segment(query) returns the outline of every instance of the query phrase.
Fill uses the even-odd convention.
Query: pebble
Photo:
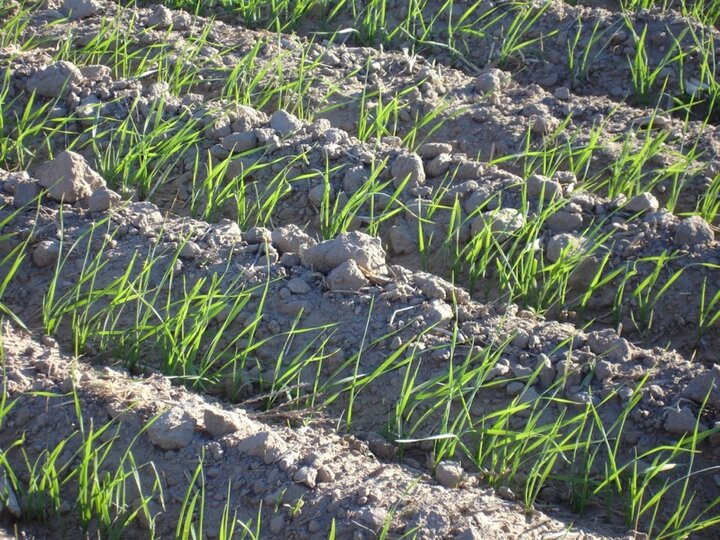
[[[39,184],[35,181],[19,181],[14,185],[13,206],[16,208],[20,208],[36,201],[41,192]]]
[[[338,275],[338,279],[346,272],[356,273],[356,268],[361,267],[365,270],[379,274],[385,274],[385,253],[379,238],[370,236],[361,232],[355,231],[338,235],[335,239],[329,240],[315,245],[303,247],[300,251],[301,260],[303,265],[321,272],[330,272],[347,261],[351,260],[358,263],[354,266],[346,266]],[[273,233],[273,243],[276,243],[275,233]]]
[[[327,278],[327,282],[331,291],[358,291],[364,287],[368,286],[369,282],[355,261],[351,259],[343,263],[331,271]]]
[[[56,240],[43,240],[37,244],[33,250],[33,261],[37,266],[42,267],[50,266],[57,261],[60,251],[60,243]]]
[[[148,18],[146,24],[147,27],[153,27],[159,30],[167,29],[171,26],[173,21],[172,16],[172,11],[163,5],[157,5],[150,16]]]
[[[83,79],[81,72],[73,63],[65,61],[58,61],[38,71],[27,80],[26,87],[29,92],[34,92],[40,96],[53,98],[62,96],[70,92],[70,86],[79,84]]]
[[[90,167],[83,156],[72,151],[66,150],[58,154],[54,159],[41,164],[36,173],[40,185],[48,190],[48,197],[60,202],[72,203],[90,196],[95,190],[105,186],[105,180]]]
[[[518,395],[522,392],[525,387],[524,383],[517,381],[513,381],[507,384],[506,389],[507,394],[513,396]]]
[[[409,227],[404,224],[399,225],[393,225],[388,232],[389,243],[393,253],[397,255],[409,254],[417,252],[417,234],[413,235]]]
[[[578,230],[582,227],[584,222],[582,214],[568,211],[566,210],[561,210],[548,217],[546,224],[554,233],[565,233]]]
[[[443,154],[450,154],[453,148],[451,144],[445,143],[431,142],[422,144],[418,149],[418,154],[421,158],[429,160],[437,157]]]
[[[494,69],[489,69],[480,74],[475,78],[473,83],[474,89],[477,93],[484,94],[492,93],[500,89],[508,83],[511,79],[510,74],[502,70],[492,68]]]
[[[672,409],[667,412],[663,425],[663,428],[669,433],[677,435],[685,435],[693,433],[696,426],[697,420],[692,410],[688,407],[684,407],[680,409]],[[706,428],[700,424],[699,428],[701,431]]]
[[[242,426],[240,419],[236,414],[226,411],[209,408],[205,409],[203,422],[208,433],[213,437],[220,437],[238,431]]]
[[[88,210],[91,212],[102,212],[107,210],[114,206],[121,201],[121,196],[105,186],[101,186],[91,194],[88,200]]]
[[[453,461],[442,461],[436,465],[435,478],[439,484],[447,488],[453,489],[458,487],[465,477],[465,473],[460,463]]]
[[[317,478],[317,470],[311,467],[304,466],[306,467],[300,467],[294,475],[293,478],[294,481],[305,485],[312,489],[316,486]]]
[[[186,411],[179,407],[172,407],[154,420],[147,430],[148,437],[155,446],[164,450],[176,450],[186,447],[191,441],[193,437],[195,429],[195,421]]]
[[[308,192],[308,199],[314,206],[319,207],[323,204],[326,195],[326,191],[328,191],[328,197],[331,201],[334,197],[334,191],[332,187],[323,183],[315,186]]]
[[[294,115],[282,109],[280,109],[273,113],[270,119],[270,127],[276,132],[282,136],[285,136],[294,133],[302,128],[302,122]]]
[[[100,5],[94,0],[65,0],[60,11],[71,20],[77,20],[89,17],[96,14],[100,8]]]
[[[428,177],[438,177],[444,175],[449,169],[452,159],[449,154],[441,154],[426,163],[424,168],[425,172]]]
[[[613,364],[605,360],[599,360],[596,364],[594,373],[596,378],[601,381],[609,379],[614,375],[614,369]]]
[[[317,482],[324,483],[332,483],[335,479],[335,473],[328,466],[324,465],[319,467],[317,471]]]
[[[562,187],[560,183],[542,175],[535,174],[529,177],[526,181],[528,195],[537,198],[541,198],[547,201],[551,200],[562,195]]]
[[[500,242],[510,237],[515,232],[521,229],[525,224],[525,217],[520,211],[515,209],[506,207],[493,211],[480,214],[471,224],[471,231],[474,236],[478,235],[489,226],[492,235],[496,240]]]
[[[714,241],[714,232],[708,223],[701,216],[692,216],[685,219],[678,224],[675,229],[674,243],[678,246],[698,246],[710,244]]]
[[[562,233],[552,237],[548,242],[546,253],[547,259],[551,262],[559,261],[563,256],[570,257],[576,254],[581,249],[584,242],[584,238],[568,233]]]
[[[402,185],[407,181],[406,188],[416,188],[424,184],[426,179],[426,175],[422,160],[418,154],[413,153],[398,156],[395,160],[391,168],[391,174],[393,178],[393,183],[396,188]]]
[[[508,487],[503,485],[498,488],[497,491],[498,496],[505,500],[512,501],[516,499],[516,497],[512,490]]]
[[[293,278],[288,281],[287,286],[290,291],[294,294],[304,295],[310,293],[311,289],[310,285],[302,278]]]
[[[257,136],[252,132],[245,131],[245,132],[232,133],[223,137],[221,144],[226,150],[232,153],[241,153],[256,148],[259,142]]]
[[[635,213],[655,212],[659,207],[659,202],[650,192],[643,192],[631,198],[625,205],[625,210]]]
[[[270,532],[274,534],[278,534],[282,532],[285,528],[285,518],[281,515],[276,515],[271,519],[269,524]]]
[[[557,87],[554,92],[554,97],[557,99],[562,101],[569,100],[571,95],[570,92],[569,88],[565,87]]]

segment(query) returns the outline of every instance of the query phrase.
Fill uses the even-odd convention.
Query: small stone
[[[241,153],[256,148],[259,142],[257,136],[252,132],[247,131],[245,132],[232,133],[224,137],[221,142],[222,146],[231,153]]]
[[[295,224],[291,224],[286,226],[277,228],[271,232],[272,245],[282,253],[299,253],[303,247],[314,246],[317,242]]]
[[[422,316],[427,325],[432,325],[446,322],[452,320],[455,315],[453,308],[447,302],[437,299],[423,304]]]
[[[37,181],[19,181],[14,185],[13,206],[16,208],[20,208],[30,204],[36,202],[41,190]]]
[[[366,183],[370,175],[363,165],[356,165],[349,168],[344,174],[342,187],[345,192],[351,195],[357,192]]]
[[[276,534],[280,534],[285,528],[285,518],[281,515],[275,515],[270,521],[269,527],[271,533]]]
[[[664,429],[669,433],[679,435],[685,435],[693,433],[696,428],[697,420],[691,409],[687,407],[683,407],[682,409],[672,409],[668,411],[663,424]],[[702,431],[707,428],[701,424],[698,428]]]
[[[511,78],[509,74],[499,69],[488,69],[476,77],[474,81],[474,90],[478,93],[483,94],[492,93],[500,89],[508,83]]]
[[[612,362],[626,362],[632,359],[633,355],[630,344],[624,338],[618,337],[616,333],[611,329],[590,332],[588,335],[588,345],[594,354],[606,356]]]
[[[547,355],[541,353],[538,355],[536,369],[539,368],[538,379],[543,388],[549,388],[555,380],[556,376],[556,371],[550,359]]]
[[[441,143],[431,142],[422,144],[418,149],[418,154],[421,158],[426,159],[433,159],[443,154],[450,154],[453,148],[451,144],[445,143]]]
[[[671,122],[669,117],[664,116],[655,114],[653,115],[648,115],[635,119],[633,122],[634,125],[644,129],[650,128],[651,129],[663,129],[669,126]]]
[[[252,245],[268,243],[271,243],[272,239],[272,234],[270,230],[264,227],[253,227],[244,232],[242,236],[248,244]]]
[[[121,196],[105,186],[101,186],[91,194],[88,200],[88,210],[91,212],[103,212],[116,205],[121,201]]]
[[[365,507],[358,515],[359,521],[368,527],[374,532],[378,532],[384,525],[388,516],[388,512],[384,508],[378,507]]]
[[[393,178],[393,183],[396,188],[402,186],[407,180],[406,188],[415,188],[425,184],[426,176],[422,160],[419,155],[412,153],[398,156],[393,163],[391,170],[391,174]]]
[[[294,294],[304,295],[310,293],[311,289],[310,285],[303,279],[299,278],[293,278],[288,281],[287,286],[290,291]]]
[[[280,109],[272,114],[270,121],[270,127],[281,135],[285,136],[297,131],[302,128],[302,122],[294,115],[282,109]]]
[[[548,242],[546,256],[549,262],[557,262],[563,257],[573,257],[579,254],[582,250],[585,238],[568,233],[564,233],[553,236]]]
[[[97,189],[106,185],[104,179],[88,165],[83,156],[74,152],[66,150],[57,155],[53,160],[45,162],[38,168],[37,175],[40,185],[48,190],[48,195],[53,199],[60,202],[73,203],[80,199],[88,197]]]
[[[644,213],[657,211],[659,207],[659,202],[650,192],[643,192],[631,198],[625,205],[625,210],[634,213]]]
[[[692,216],[685,219],[678,224],[675,229],[674,243],[678,246],[698,246],[710,244],[714,241],[714,232],[708,223],[701,216]]]
[[[599,360],[596,364],[594,373],[596,378],[601,381],[603,381],[612,378],[614,374],[614,369],[613,364],[605,360]]]
[[[371,452],[380,459],[391,460],[398,454],[398,447],[391,443],[381,436],[375,433],[368,434],[368,445]]]
[[[525,217],[520,211],[512,208],[502,208],[497,210],[480,214],[471,224],[471,231],[474,236],[478,235],[488,227],[496,240],[501,242],[512,236],[512,234],[521,229],[525,224]]]
[[[58,61],[38,71],[27,80],[26,87],[29,92],[34,92],[43,97],[58,97],[66,95],[70,90],[70,86],[79,84],[83,79],[81,72],[75,65],[70,62],[64,61]]]
[[[557,87],[554,92],[554,97],[559,100],[564,101],[570,99],[570,92],[569,88],[565,87]]]
[[[64,15],[68,16],[70,20],[77,20],[89,17],[97,13],[101,6],[94,0],[65,0],[60,10]]]
[[[293,477],[294,481],[305,485],[313,489],[316,485],[317,475],[317,471],[313,468],[308,466],[299,468]]]
[[[413,235],[408,226],[403,224],[401,225],[393,225],[390,229],[388,235],[390,246],[393,252],[397,255],[409,254],[416,253],[418,249],[417,234]]]
[[[265,431],[261,431],[242,439],[237,445],[238,451],[249,455],[262,458],[266,464],[274,463],[280,459],[286,451],[285,444],[281,439],[272,432]]]
[[[497,493],[501,498],[505,500],[512,501],[516,499],[515,495],[509,487],[503,485],[498,488]]]
[[[465,477],[465,473],[462,467],[458,462],[450,461],[442,461],[436,465],[435,478],[439,484],[447,488],[453,489],[458,487]]]
[[[351,291],[356,292],[370,284],[356,262],[352,259],[343,263],[331,271],[327,278],[328,285],[332,291]]]
[[[317,482],[324,483],[332,483],[335,479],[335,473],[328,466],[322,465],[317,471]]]
[[[533,116],[531,122],[531,132],[542,135],[548,135],[557,130],[560,125],[560,121],[555,117],[547,115]]]
[[[220,144],[214,144],[209,150],[211,156],[216,159],[220,161],[224,160],[230,156],[230,151],[228,150]]]
[[[166,29],[172,26],[173,19],[172,16],[172,11],[163,5],[157,5],[150,16],[148,18],[146,23],[147,27],[151,27],[160,30]]]
[[[331,201],[334,197],[334,191],[332,187],[327,185],[323,183],[315,186],[308,192],[308,199],[314,206],[319,207],[324,203],[326,192],[329,188],[328,197]]]
[[[571,212],[565,210],[561,210],[549,216],[546,222],[547,227],[556,233],[565,233],[579,230],[583,225],[583,219],[582,214]]]
[[[208,139],[214,141],[221,140],[232,132],[230,122],[228,117],[224,115],[220,115],[206,125],[205,130],[205,134]],[[228,154],[228,151],[221,146],[216,145],[212,148],[219,148]],[[228,171],[230,171],[229,167]]]
[[[707,397],[707,405],[716,409],[720,409],[720,365],[714,364],[712,368],[692,378],[682,392],[683,397],[687,397],[699,405],[703,403]]]
[[[17,497],[10,483],[7,479],[6,473],[3,470],[0,474],[0,516],[6,508],[8,512],[16,518],[22,518],[22,513],[21,508]]]
[[[448,170],[452,162],[452,157],[448,154],[441,154],[427,162],[424,168],[425,172],[428,177],[439,177],[445,174]]]
[[[562,170],[558,170],[552,175],[552,180],[567,186],[575,184],[578,180],[576,174],[571,171]],[[589,196],[588,194],[585,195]]]
[[[204,412],[204,417],[203,422],[208,433],[213,437],[220,437],[237,431],[242,427],[242,423],[240,419],[236,414],[226,411],[207,408]]]
[[[109,67],[101,64],[92,64],[94,65],[80,66],[78,67],[84,79],[92,81],[97,81],[110,80],[112,76],[112,72]]]
[[[53,264],[57,261],[60,251],[60,243],[56,240],[43,240],[36,245],[33,251],[33,262],[40,267],[45,267]]]
[[[508,383],[506,387],[506,391],[509,395],[514,396],[518,395],[522,392],[525,387],[524,383],[517,381],[513,381]]]
[[[558,182],[551,179],[545,176],[534,174],[528,178],[526,182],[528,195],[535,198],[541,198],[547,201],[551,200],[562,195],[562,185]]]
[[[187,241],[181,248],[179,255],[182,258],[191,260],[195,259],[199,257],[203,254],[203,250],[196,242],[192,241]]]
[[[154,445],[164,450],[174,450],[183,448],[190,444],[194,435],[195,427],[195,421],[186,411],[179,407],[174,407],[158,416],[147,429],[147,433],[150,440]]]
[[[322,242],[315,245],[301,247],[300,252],[302,264],[307,267],[322,272],[332,271],[345,262],[351,260],[355,262],[360,269],[380,275],[386,273],[385,254],[380,239],[361,232],[353,231],[354,232],[340,234],[334,239]],[[273,243],[277,242],[273,233]]]

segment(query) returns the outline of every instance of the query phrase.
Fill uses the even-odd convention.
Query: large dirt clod
[[[362,271],[383,275],[386,271],[386,254],[382,247],[380,239],[373,237],[361,232],[344,233],[333,239],[311,246],[307,246],[301,249],[300,254],[303,265],[324,273],[329,272],[347,261],[353,260]]]
[[[36,92],[38,95],[51,98],[65,95],[71,90],[72,86],[80,83],[83,79],[81,72],[73,63],[66,61],[58,61],[40,70],[28,79],[26,83],[26,87],[29,92]]]
[[[72,20],[77,20],[89,17],[97,13],[101,6],[94,0],[65,0],[62,5],[61,12]]]
[[[105,180],[90,167],[83,156],[70,150],[64,150],[53,159],[41,165],[36,173],[40,185],[48,190],[48,195],[53,199],[60,202],[71,203],[91,196],[94,190],[105,186]]]
[[[175,450],[183,448],[189,445],[193,438],[196,424],[195,419],[188,413],[180,407],[173,407],[162,414],[148,427],[147,432],[149,438],[152,443],[159,448],[165,450]]]
[[[692,247],[706,245],[714,241],[714,232],[708,223],[701,216],[691,216],[680,222],[676,228],[674,241],[677,246],[687,246]]]

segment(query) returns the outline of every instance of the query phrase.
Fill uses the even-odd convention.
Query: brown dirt
[[[621,538],[632,533],[619,517],[600,507],[587,509],[580,519],[570,512],[568,493],[548,492],[529,514],[503,486],[504,501],[488,488],[486,472],[461,459],[466,470],[460,489],[446,489],[433,481],[432,442],[395,444],[393,399],[401,393],[404,372],[392,370],[369,382],[355,397],[350,433],[339,427],[348,416],[347,395],[320,410],[309,405],[309,389],[351,376],[358,351],[358,372],[371,374],[401,346],[419,356],[418,382],[444,375],[465,358],[479,358],[508,340],[495,385],[482,388],[469,407],[478,418],[509,405],[514,382],[526,380],[546,358],[554,378],[566,369],[577,374],[559,395],[569,403],[549,406],[547,418],[556,418],[587,399],[601,400],[618,393],[601,411],[608,425],[616,419],[642,377],[648,376],[637,413],[628,418],[620,448],[622,460],[678,438],[686,427],[678,429],[668,419],[687,409],[706,429],[718,429],[720,397],[712,394],[707,409],[700,411],[698,381],[716,386],[717,325],[698,337],[699,291],[704,282],[711,297],[719,290],[720,246],[715,238],[685,241],[683,214],[695,209],[708,180],[720,172],[720,152],[715,126],[671,116],[659,129],[668,134],[658,158],[645,166],[645,175],[683,159],[694,148],[673,213],[666,210],[672,177],[648,187],[661,205],[636,219],[625,198],[586,192],[568,175],[555,178],[563,181],[559,213],[573,205],[542,233],[539,247],[546,255],[557,235],[594,227],[608,256],[608,272],[671,250],[675,254],[661,269],[667,278],[683,267],[684,273],[655,304],[652,329],[642,333],[634,328],[639,307],[629,298],[613,313],[619,279],[595,292],[584,312],[561,304],[542,317],[516,304],[507,304],[492,277],[471,281],[468,268],[449,268],[447,251],[468,243],[477,208],[494,199],[503,208],[521,208],[528,180],[524,164],[515,158],[489,165],[490,160],[547,144],[549,133],[532,126],[557,126],[570,116],[564,133],[575,145],[589,140],[599,125],[599,142],[607,143],[588,164],[588,176],[606,171],[607,164],[619,156],[618,135],[633,136],[640,145],[651,132],[640,127],[652,111],[629,99],[628,37],[599,52],[586,81],[572,81],[563,62],[565,43],[580,21],[585,32],[597,21],[608,31],[619,31],[620,15],[601,9],[553,1],[536,30],[547,35],[542,48],[531,46],[502,66],[508,80],[490,94],[477,91],[478,73],[497,64],[490,39],[468,40],[460,58],[429,48],[415,53],[342,45],[308,44],[316,19],[280,40],[265,32],[238,27],[229,15],[213,24],[209,36],[212,46],[196,62],[207,83],[186,90],[199,95],[195,104],[151,80],[82,79],[73,94],[55,104],[61,114],[78,114],[84,103],[100,107],[102,116],[121,118],[138,97],[147,105],[166,100],[165,121],[200,119],[207,127],[198,151],[217,160],[227,153],[222,139],[233,132],[253,131],[260,138],[256,150],[233,161],[234,172],[304,154],[288,173],[292,189],[274,209],[265,229],[240,230],[233,205],[222,206],[210,222],[195,220],[207,201],[191,209],[193,154],[165,167],[169,180],[149,197],[154,204],[138,202],[143,193],[106,212],[89,212],[86,201],[62,205],[45,198],[41,206],[11,215],[21,167],[4,164],[0,219],[7,218],[5,232],[20,233],[0,246],[3,255],[29,237],[28,256],[47,241],[65,246],[56,297],[71,289],[89,253],[107,262],[95,285],[104,288],[126,272],[134,256],[140,262],[161,258],[151,277],[161,288],[163,273],[173,265],[189,284],[217,278],[224,288],[252,287],[271,279],[257,336],[264,340],[240,375],[193,387],[191,374],[178,373],[173,386],[153,361],[153,351],[102,350],[94,343],[70,356],[75,336],[69,320],[54,332],[60,347],[42,336],[42,305],[52,283],[54,268],[27,257],[2,301],[31,329],[30,334],[7,323],[3,331],[5,390],[10,399],[18,399],[0,433],[0,448],[7,448],[24,432],[30,463],[77,428],[66,393],[77,389],[86,424],[112,421],[117,444],[107,468],[131,443],[137,464],[151,465],[162,479],[164,512],[158,503],[158,536],[171,536],[190,474],[205,450],[205,489],[210,501],[206,521],[217,525],[231,480],[231,508],[247,521],[263,502],[262,531],[277,538],[325,537],[334,518],[339,538],[375,537],[384,517],[393,512],[391,533],[402,535],[416,527],[420,538]],[[357,292],[333,290],[330,271],[293,242],[297,225],[313,242],[323,240],[316,188],[321,184],[312,174],[330,163],[333,195],[351,194],[351,174],[367,175],[372,164],[387,160],[381,178],[390,181],[393,167],[409,150],[391,136],[376,142],[359,142],[357,120],[364,90],[381,90],[385,96],[408,89],[397,134],[404,136],[412,118],[447,104],[441,115],[442,126],[425,130],[416,142],[442,143],[448,147],[419,146],[424,182],[397,195],[407,209],[378,228],[383,251],[369,281]],[[259,66],[280,62],[288,78],[313,61],[302,106],[295,95],[265,110],[230,110],[211,102],[228,80],[220,68],[240,61],[260,40]],[[41,48],[28,51],[0,51],[0,75],[10,73],[14,108],[20,112],[29,99],[28,82],[68,35],[75,48],[87,43],[117,7],[107,1],[96,14],[80,21],[59,22],[52,2],[38,12],[28,32],[36,32]],[[297,379],[300,399],[275,399],[267,385],[277,360],[324,343],[322,370],[302,370]],[[431,242],[424,257],[416,251],[417,216],[423,214],[423,201],[444,192],[446,207],[430,218],[437,238],[445,238],[453,201],[460,203],[464,222],[457,244]],[[161,450],[142,428],[167,409],[184,412],[193,437],[179,450]],[[178,52],[207,22],[187,15],[187,27],[176,31],[143,29],[129,47],[165,44]],[[674,14],[640,13],[633,21],[663,42],[696,24]],[[7,533],[31,537],[78,537],[78,524],[71,520],[72,498],[65,498],[66,530],[50,531],[41,523],[12,523],[4,516]],[[270,115],[281,106],[313,119],[286,136],[273,129]],[[246,196],[253,198],[271,188],[278,169],[268,166],[250,174]],[[704,472],[693,481],[698,507],[719,495],[715,476]],[[27,179],[37,178],[44,159],[59,154],[65,143],[55,141],[51,150],[36,140]],[[102,134],[78,150],[97,171],[110,139]],[[206,411],[231,411],[234,424],[231,434],[210,433]],[[718,463],[720,438],[709,436],[696,460],[699,469]],[[437,411],[413,435],[416,438],[436,436]],[[629,292],[653,270],[646,262],[625,285]],[[666,91],[677,94],[680,76],[695,76],[696,65],[688,63],[686,74],[674,74]],[[228,322],[228,335],[239,335],[247,328],[249,316]],[[297,473],[321,472],[326,481],[305,483]],[[153,8],[126,10],[144,25]],[[284,337],[295,326],[312,329],[287,344]],[[524,392],[544,393],[549,385],[532,379]],[[196,249],[177,259],[172,255],[188,239]],[[246,313],[254,313],[261,298],[251,293]],[[590,280],[591,272],[574,276],[575,289]],[[14,465],[22,469],[22,454],[7,452]],[[543,208],[539,196],[530,201],[531,213]],[[182,297],[184,288],[169,288],[172,300]],[[133,320],[132,311],[120,314],[121,326]],[[143,538],[147,530],[133,529],[126,536]],[[208,329],[215,332],[224,323],[220,317]],[[78,133],[88,125],[80,118],[74,127]],[[453,323],[461,337],[452,343]]]

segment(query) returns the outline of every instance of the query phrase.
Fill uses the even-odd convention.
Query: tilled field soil
[[[378,48],[357,28],[346,12],[311,11],[286,34],[247,29],[246,21],[222,6],[197,15],[159,5],[140,7],[90,0],[68,0],[31,6],[11,2],[0,10],[0,121],[0,202],[4,383],[0,412],[0,506],[4,530],[17,537],[233,537],[228,524],[237,522],[234,536],[373,538],[716,538],[720,452],[720,245],[716,239],[720,165],[712,86],[706,71],[715,61],[715,29],[672,11],[622,12],[609,2],[601,8],[546,2],[518,41],[509,44],[519,8],[514,4],[428,3],[435,30],[416,43],[397,34]],[[657,78],[643,92],[632,58],[644,58]],[[402,27],[408,10],[388,6],[386,28]]]

